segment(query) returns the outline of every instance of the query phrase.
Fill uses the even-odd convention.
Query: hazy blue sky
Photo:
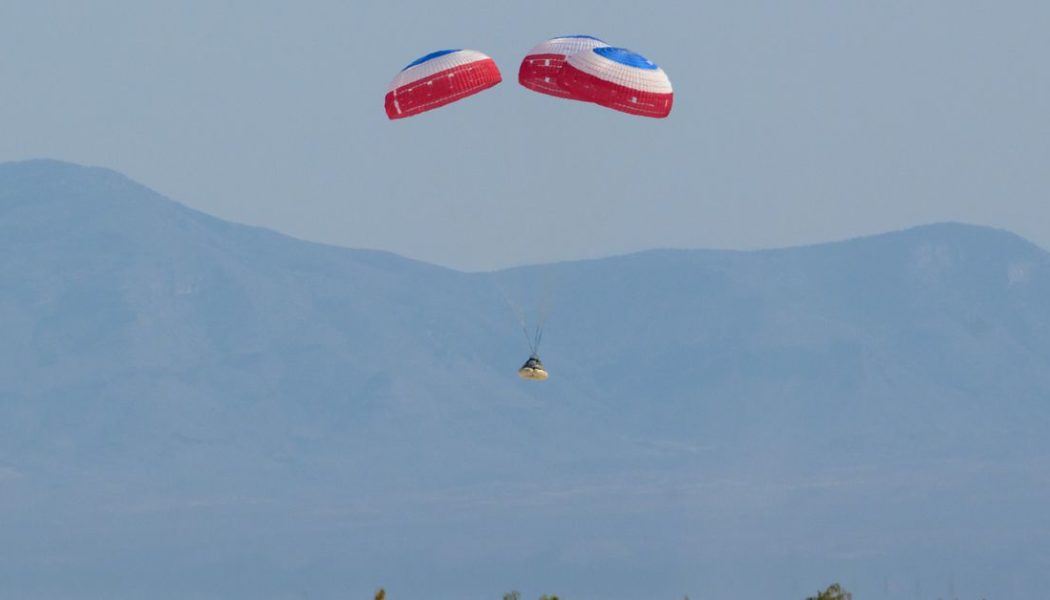
[[[374,247],[466,269],[601,255],[655,246],[753,248],[830,240],[945,219],[1006,227],[1050,248],[1050,3],[1039,1],[720,2],[666,1],[392,2],[61,2],[6,0],[0,4],[0,161],[47,157],[114,168],[192,207],[232,220],[269,227],[306,239],[358,247]],[[530,93],[515,83],[522,54],[545,37],[584,32],[635,49],[664,67],[676,88],[675,112],[665,121],[648,120]],[[505,84],[451,107],[399,122],[388,122],[382,108],[387,83],[404,64],[429,51],[449,47],[475,48],[493,56],[504,72]]]

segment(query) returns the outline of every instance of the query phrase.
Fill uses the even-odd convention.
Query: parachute
[[[567,57],[582,51],[608,46],[603,40],[587,35],[572,35],[552,38],[541,43],[532,48],[521,62],[518,77],[519,84],[528,89],[541,93],[561,98],[585,100],[559,84],[559,77]]]
[[[582,51],[569,56],[560,72],[557,83],[575,96],[618,111],[646,117],[663,118],[669,115],[673,101],[673,91],[669,79],[662,69],[638,53],[622,48],[604,46]]]
[[[450,49],[433,52],[410,63],[390,83],[385,99],[386,113],[391,120],[409,117],[452,103],[497,85],[503,79],[496,64],[488,55],[472,50]]]
[[[665,119],[670,113],[673,102],[673,89],[665,72],[645,57],[628,49],[612,46],[597,38],[585,35],[572,35],[552,38],[535,46],[522,60],[518,75],[519,85],[536,92],[560,98],[588,102],[633,115]],[[493,58],[474,50],[448,49],[427,54],[407,65],[391,82],[385,98],[385,111],[391,120],[414,116],[460,100],[495,86],[503,80]],[[538,355],[547,312],[543,305],[534,331],[531,335],[524,312],[514,306],[504,293],[504,299],[517,313],[530,349],[530,356],[518,371],[519,376],[528,380],[545,381],[550,376]]]

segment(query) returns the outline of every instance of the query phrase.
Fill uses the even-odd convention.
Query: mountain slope
[[[1042,508],[1050,499],[1050,255],[1009,232],[949,223],[838,243],[763,252],[663,251],[478,274],[460,273],[382,253],[322,246],[219,220],[183,207],[111,171],[48,161],[0,164],[0,531],[0,574],[11,597],[341,597],[385,584],[405,597],[494,597],[522,583],[580,598],[667,596],[802,597],[826,579],[840,579],[863,597],[936,597],[952,585],[971,596],[1020,597],[1050,583],[1050,524]],[[542,386],[520,381],[513,374],[527,352],[510,303],[530,307],[549,300],[552,308],[542,354],[553,378]]]

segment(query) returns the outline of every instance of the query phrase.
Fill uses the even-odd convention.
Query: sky
[[[465,271],[600,256],[656,247],[752,249],[822,242],[945,220],[1004,227],[1050,249],[1050,8],[1044,1],[907,1],[711,2],[676,0],[644,2],[537,0],[515,3],[450,0],[435,2],[84,1],[6,0],[0,4],[0,161],[51,158],[115,169],[189,206],[232,221],[268,227],[299,238],[351,247],[379,248]],[[675,88],[674,110],[667,120],[646,119],[532,93],[516,84],[517,65],[530,47],[551,36],[587,33],[642,53],[665,69]],[[505,82],[475,97],[410,119],[388,122],[382,107],[387,84],[403,66],[429,51],[452,47],[477,49],[494,57]]]

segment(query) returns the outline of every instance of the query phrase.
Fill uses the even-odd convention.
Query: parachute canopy
[[[669,79],[662,69],[638,53],[622,48],[604,46],[582,51],[569,56],[560,72],[557,83],[575,96],[621,112],[655,118],[663,118],[669,115],[673,101],[673,90]]]
[[[413,116],[451,103],[475,94],[498,84],[502,79],[496,63],[485,54],[473,50],[452,49],[433,52],[417,59],[405,67],[391,82],[385,98],[386,113],[391,120]]]
[[[517,374],[524,379],[542,381],[548,379],[549,375],[544,366],[537,355],[533,354],[519,370]]]
[[[521,86],[537,92],[566,99],[585,100],[559,84],[559,77],[567,57],[582,51],[609,46],[603,40],[587,35],[572,35],[552,38],[541,43],[530,50],[520,64],[518,79]]]

